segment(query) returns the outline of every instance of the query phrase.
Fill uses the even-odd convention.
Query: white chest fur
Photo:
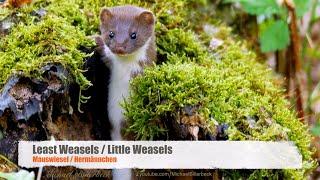
[[[150,42],[150,40],[148,40],[145,45],[133,53],[127,56],[118,56],[114,54],[110,51],[108,47],[105,47],[105,55],[111,63],[111,76],[110,80],[109,89],[108,108],[109,120],[112,126],[111,135],[111,140],[122,140],[121,133],[121,127],[123,123],[124,118],[123,114],[123,110],[120,104],[129,94],[129,84],[131,77],[132,73],[141,72],[143,68],[139,65],[139,61],[146,61],[147,59],[146,53]]]

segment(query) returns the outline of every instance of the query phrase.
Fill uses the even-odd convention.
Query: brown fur
[[[156,58],[156,54],[155,35],[154,31],[155,25],[155,18],[153,14],[149,11],[138,7],[132,6],[119,6],[111,8],[105,8],[101,10],[100,17],[100,26],[101,36],[96,38],[96,42],[99,47],[97,50],[101,52],[102,49],[102,55],[106,57],[102,60],[110,67],[111,71],[114,70],[112,66],[114,65],[108,58],[109,48],[112,53],[110,53],[111,55],[115,54],[120,55],[132,55],[139,50],[144,50],[143,54],[146,53],[146,57],[142,56],[141,52],[138,52],[137,56],[127,56],[136,62],[131,65],[135,66],[138,61],[140,67],[139,72],[120,72],[123,73],[132,73],[124,75],[130,75],[132,79],[137,75],[143,73],[144,67],[152,65]],[[134,140],[134,136],[132,134],[128,134],[122,131],[121,133],[122,138],[128,140]],[[124,123],[127,121],[122,120],[123,124],[120,126],[122,127],[128,126]],[[145,46],[148,41],[147,49],[141,49],[141,47]],[[116,57],[120,59],[114,59],[116,62],[117,60],[121,61],[122,59],[118,57]],[[108,49],[100,48],[107,45]],[[136,38],[132,38],[134,33],[136,34]],[[117,83],[111,80],[110,84]],[[147,59],[136,59],[138,58],[145,58]],[[132,178],[137,179],[134,175]],[[116,68],[120,68],[117,65]],[[112,71],[111,76],[112,78]]]
[[[151,37],[150,45],[147,51],[147,59],[151,61],[155,61],[156,57],[155,35],[154,34],[155,18],[153,14],[149,11],[142,8],[126,5],[128,6],[119,6],[111,8],[103,8],[100,14],[100,19],[101,23],[100,25],[101,37],[103,41],[110,49],[114,53],[119,54],[128,54],[132,53],[143,46],[150,37]],[[130,35],[135,32],[137,36],[136,39],[131,39]],[[113,38],[109,37],[111,31],[115,34]]]

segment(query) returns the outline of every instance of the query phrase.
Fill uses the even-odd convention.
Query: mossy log
[[[212,12],[212,8],[218,8],[206,0],[198,1],[171,0],[167,1],[98,0],[35,0],[32,4],[18,9],[0,8],[0,89],[0,152],[12,162],[17,163],[17,140],[49,140],[53,138],[57,140],[109,140],[110,126],[107,119],[107,90],[109,71],[100,60],[99,54],[94,53],[95,44],[90,37],[98,33],[98,15],[101,7],[130,4],[146,7],[154,12],[157,18],[156,30],[158,58],[157,65],[146,69],[143,75],[136,77],[131,84],[132,94],[123,104],[127,125],[123,132],[137,140],[259,140],[266,141],[289,140],[296,144],[303,158],[303,168],[298,170],[222,170],[214,171],[216,176],[232,179],[259,179],[263,178],[278,179],[304,179],[315,165],[311,157],[310,143],[311,137],[306,127],[296,118],[296,114],[285,99],[277,79],[265,65],[258,63],[256,55],[246,48],[246,44],[232,35],[230,28],[220,24]],[[19,167],[13,166],[0,166],[0,171],[15,171]],[[61,173],[74,169],[70,168],[61,168]]]
[[[108,78],[108,70],[96,56],[87,59],[86,68],[88,70],[85,74],[88,79],[96,85],[90,88],[83,93],[91,97],[87,103],[81,105],[82,113],[78,111],[79,92],[81,88],[74,82],[67,82],[63,79],[69,76],[68,71],[60,65],[48,65],[44,67],[44,73],[41,79],[37,78],[29,78],[22,76],[15,76],[9,79],[2,90],[0,100],[0,122],[2,138],[0,140],[0,153],[6,157],[12,162],[17,164],[18,154],[18,140],[36,141],[49,140],[109,140],[110,138],[108,131],[110,129],[107,119],[105,101],[107,97],[105,92]],[[81,170],[70,167],[61,168],[45,167],[42,176],[50,179],[50,175],[55,174],[81,173],[85,174],[86,170]],[[8,168],[8,166],[0,167],[0,172],[9,172],[16,171],[17,167]],[[110,170],[101,170],[100,174],[110,175]]]

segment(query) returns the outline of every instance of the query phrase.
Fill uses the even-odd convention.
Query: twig
[[[40,166],[38,172],[36,180],[37,178],[37,180],[41,180],[43,170],[43,166]]]
[[[315,46],[310,36],[309,32],[307,32],[306,35],[306,39],[310,47],[310,48],[314,49],[315,47]]]
[[[290,70],[291,77],[293,78],[295,87],[296,105],[298,113],[298,118],[303,120],[304,116],[303,101],[301,89],[302,82],[301,79],[301,71],[300,50],[300,39],[298,31],[297,22],[297,18],[295,10],[295,6],[292,0],[284,0],[284,3],[289,12],[290,24],[289,22],[290,36],[291,42],[288,51],[288,57],[291,62],[292,70],[291,72]]]

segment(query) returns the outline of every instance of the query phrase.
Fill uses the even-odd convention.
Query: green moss
[[[224,176],[232,178],[238,173],[243,177],[254,179],[266,177],[273,179],[302,179],[307,171],[315,165],[311,157],[310,146],[311,137],[306,127],[298,119],[283,95],[283,90],[275,82],[275,78],[271,70],[256,61],[255,54],[247,50],[242,42],[231,41],[230,37],[221,32],[217,34],[222,39],[226,41],[222,48],[213,51],[214,57],[202,44],[195,40],[196,36],[191,32],[179,30],[172,30],[167,33],[165,38],[157,42],[165,47],[160,47],[160,52],[167,63],[146,69],[144,74],[132,80],[131,85],[132,89],[130,98],[123,105],[128,122],[127,132],[135,135],[138,140],[148,140],[162,138],[168,130],[163,122],[171,116],[177,119],[170,119],[180,121],[179,115],[185,107],[199,107],[197,112],[205,121],[200,125],[205,131],[214,133],[213,124],[229,124],[228,134],[229,140],[250,140],[273,141],[289,140],[295,142],[303,157],[303,170],[285,170],[281,171],[269,170],[255,170],[223,171]],[[227,32],[224,27],[220,30]]]
[[[165,59],[166,62],[174,63],[179,62],[188,62],[192,61],[202,63],[211,59],[205,59],[209,56],[207,50],[204,46],[195,35],[195,33],[189,30],[190,31],[180,28],[176,28],[164,31],[159,31],[163,33],[157,35],[163,38],[157,38],[158,54],[163,58],[159,60]]]
[[[48,16],[40,22],[28,25],[22,24],[17,25],[8,36],[1,40],[0,49],[2,50],[0,53],[0,79],[1,77],[0,85],[2,86],[11,75],[21,72],[27,77],[40,77],[41,73],[41,68],[48,63],[60,63],[70,70],[74,77],[81,87],[81,89],[85,89],[90,83],[84,77],[81,70],[83,67],[83,60],[87,55],[79,50],[80,47],[89,47],[92,45],[92,41],[88,40],[83,32],[74,27],[69,25],[65,20],[54,16]]]
[[[0,20],[2,20],[10,14],[10,10],[6,8],[0,8]]]
[[[176,0],[165,1],[156,3],[152,1],[126,0],[113,1],[101,0],[72,0],[68,1],[62,0],[35,0],[31,6],[26,6],[22,8],[12,10],[4,8],[0,9],[0,20],[9,17],[13,24],[10,35],[0,39],[0,56],[1,60],[0,67],[0,87],[7,81],[10,76],[17,73],[21,73],[28,77],[40,75],[40,67],[47,63],[57,62],[62,64],[71,69],[71,71],[79,85],[84,89],[90,85],[82,73],[83,58],[88,55],[80,51],[81,46],[93,46],[92,41],[87,37],[98,33],[98,26],[99,22],[98,18],[101,7],[111,7],[117,5],[132,4],[144,7],[154,11],[158,18],[157,27],[166,27],[161,29],[164,31],[181,26],[186,26],[185,18],[188,12],[182,9],[195,2],[194,1]],[[47,15],[42,19],[32,14],[39,9],[46,9]],[[164,34],[162,33],[159,28],[159,34]],[[207,2],[203,0],[202,3]]]
[[[200,27],[207,22],[216,22],[215,17],[205,15],[200,19],[201,11],[195,10],[208,2],[204,0],[200,1],[172,0],[165,1],[115,0],[36,0],[32,5],[16,10],[0,9],[0,21],[7,17],[15,17],[15,24],[10,34],[0,39],[0,88],[12,74],[22,74],[28,77],[38,77],[42,74],[41,67],[48,63],[60,63],[68,69],[81,89],[85,89],[91,84],[83,75],[83,68],[84,58],[89,55],[81,51],[82,47],[92,47],[93,43],[88,36],[97,34],[99,21],[98,17],[101,7],[129,4],[145,7],[153,11],[157,17],[156,31],[159,58],[158,66],[146,69],[145,74],[134,79],[131,84],[132,90],[131,97],[124,102],[125,113],[129,126],[127,131],[133,133],[137,139],[157,139],[168,132],[162,122],[165,117],[178,117],[177,113],[187,106],[199,106],[197,112],[204,120],[200,126],[208,132],[213,132],[215,123],[225,123],[229,125],[228,134],[230,140],[262,140],[266,141],[289,140],[295,142],[303,157],[303,170],[225,170],[221,171],[224,176],[229,178],[260,179],[267,177],[271,179],[302,179],[314,165],[309,148],[311,138],[305,126],[297,120],[296,115],[283,96],[283,90],[274,83],[274,77],[271,71],[264,66],[256,62],[255,54],[245,48],[245,43],[234,41],[229,28],[223,27],[213,36],[224,41],[223,45],[215,50],[207,47],[213,35],[204,34]],[[47,11],[47,16],[40,18],[31,14],[42,8]]]
[[[83,30],[89,35],[94,34],[98,32],[99,16],[100,11],[102,7],[110,7],[129,4],[135,5],[146,8],[154,12],[158,19],[157,25],[170,29],[181,26],[185,26],[189,23],[184,19],[189,15],[187,9],[190,9],[192,4],[198,3],[205,4],[207,0],[195,1],[177,0],[161,1],[157,1],[123,0],[111,0],[113,1],[105,0],[71,0],[67,1],[63,0],[49,0],[50,4],[47,9],[51,12],[65,18],[70,22],[75,25],[80,25]]]

